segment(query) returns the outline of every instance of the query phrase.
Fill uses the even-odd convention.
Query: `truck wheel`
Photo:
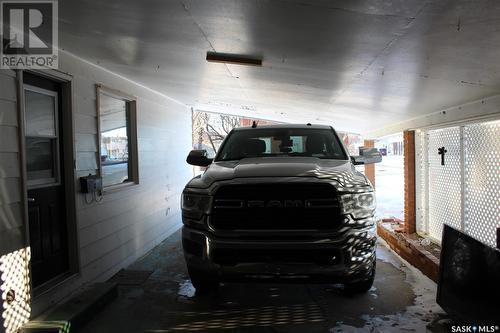
[[[369,278],[350,283],[345,283],[344,286],[344,291],[349,294],[358,294],[365,293],[370,290],[374,282],[375,274],[375,264],[374,266],[371,273]]]
[[[217,290],[219,286],[219,281],[215,278],[203,272],[188,268],[188,272],[191,280],[192,285],[196,288],[196,293],[202,294]]]

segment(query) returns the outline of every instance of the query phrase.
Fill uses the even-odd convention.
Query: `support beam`
[[[404,131],[403,134],[404,156],[404,231],[408,234],[416,233],[416,215],[415,192],[415,131]]]
[[[382,128],[364,133],[360,133],[365,137],[370,138],[376,138],[400,132],[410,128],[415,129],[433,126],[437,124],[442,125],[446,124],[455,125],[459,122],[466,122],[472,119],[478,120],[479,119],[490,120],[498,119],[498,108],[500,104],[500,94],[492,97],[487,98],[460,105],[446,109],[427,114],[401,122],[397,122]]]
[[[364,166],[366,176],[372,184],[375,189],[375,164],[369,164]],[[367,148],[374,148],[374,140],[364,140],[364,147]]]

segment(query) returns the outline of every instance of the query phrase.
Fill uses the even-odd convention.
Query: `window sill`
[[[131,182],[122,183],[120,184],[112,185],[105,187],[104,186],[103,193],[104,195],[127,189],[134,186],[139,185],[139,183],[131,181]]]

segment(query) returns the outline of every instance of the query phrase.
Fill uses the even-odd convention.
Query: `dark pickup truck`
[[[297,281],[302,280],[344,284],[346,290],[353,292],[365,292],[372,286],[375,274],[375,248],[376,240],[374,218],[376,203],[373,187],[364,175],[356,170],[354,165],[380,162],[382,157],[377,150],[360,148],[360,156],[350,156],[332,126],[308,125],[282,125],[236,128],[226,137],[214,159],[210,159],[204,150],[192,150],[187,159],[188,164],[208,167],[203,174],[192,179],[186,186],[182,194],[183,248],[189,274],[194,287],[199,291],[215,289],[221,281],[239,281],[250,279],[265,281]]]

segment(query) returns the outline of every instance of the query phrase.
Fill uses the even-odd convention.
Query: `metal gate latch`
[[[438,154],[441,155],[441,165],[445,166],[445,154],[447,153],[447,149],[446,151],[445,147],[440,147],[442,148],[438,148]]]

